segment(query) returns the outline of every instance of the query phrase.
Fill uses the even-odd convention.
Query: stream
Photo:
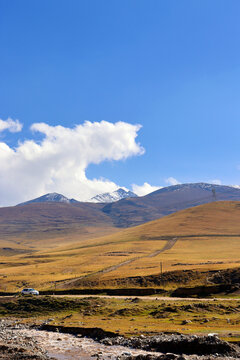
[[[106,360],[117,360],[129,358],[139,355],[154,355],[162,359],[207,360],[211,359],[220,360],[240,359],[240,348],[218,338],[215,334],[210,334],[206,336],[175,334],[162,334],[150,337],[144,336],[134,337],[127,339],[122,337],[114,338],[106,338],[101,342],[78,335],[36,329],[20,322],[8,319],[2,319],[0,322],[0,360],[24,360],[28,359],[35,360],[89,360],[93,359]],[[140,350],[145,349],[158,351],[161,347],[165,354],[158,352]],[[187,355],[176,355],[183,353]],[[175,354],[171,354],[174,350]]]
[[[152,352],[148,352],[136,349],[132,349],[122,346],[108,346],[97,342],[91,339],[72,335],[53,332],[42,331],[31,329],[20,329],[22,330],[17,330],[18,334],[21,338],[32,338],[37,345],[38,346],[45,351],[48,356],[54,359],[61,360],[79,360],[77,359],[86,360],[94,359],[109,360],[115,360],[120,355],[128,355],[151,354],[155,354]]]

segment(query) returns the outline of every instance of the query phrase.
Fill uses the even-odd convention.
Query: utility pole
[[[217,200],[216,195],[216,191],[214,187],[212,189],[212,193],[213,201],[216,201]]]
[[[160,265],[160,273],[162,276],[163,272],[163,265],[161,260]]]

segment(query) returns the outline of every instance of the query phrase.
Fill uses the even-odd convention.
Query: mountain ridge
[[[108,204],[131,198],[136,198],[144,200],[149,199],[157,195],[170,193],[171,192],[173,193],[179,191],[191,189],[206,191],[208,195],[209,201],[211,198],[212,201],[221,200],[221,195],[218,200],[218,195],[225,193],[229,193],[230,197],[231,197],[230,193],[240,193],[240,187],[236,186],[225,185],[221,185],[199,182],[201,183],[189,183],[173,185],[161,188],[143,196],[137,196],[134,192],[120,188],[113,192],[110,192],[99,194],[93,197],[88,201],[79,201],[73,198],[69,198],[59,193],[54,192],[52,193],[48,193],[36,198],[17,204],[17,206],[20,206],[32,203],[53,202],[61,202],[70,204],[79,203],[104,203]]]
[[[30,204],[33,203],[55,202],[72,204],[77,203],[86,203],[90,202],[95,203],[108,203],[131,197],[137,197],[137,195],[131,191],[127,191],[122,188],[120,188],[115,191],[110,193],[111,192],[99,194],[93,197],[88,201],[82,202],[72,198],[71,199],[59,193],[54,192],[45,194],[41,196],[18,204],[16,205],[19,206]]]
[[[240,201],[240,189],[233,188],[228,186],[215,185],[202,183],[174,185],[164,189],[160,189],[146,196],[123,199],[116,202],[110,203],[70,202],[36,202],[10,207],[0,208],[0,235],[2,247],[18,247],[22,244],[31,249],[43,246],[54,247],[56,243],[59,245],[69,242],[83,241],[85,239],[92,239],[109,234],[113,234],[121,229],[129,228],[162,218],[185,209],[208,203],[217,203],[223,201]],[[57,194],[55,194],[49,199],[54,200]]]
[[[113,192],[109,192],[101,194],[99,194],[95,196],[90,199],[90,202],[94,202],[96,203],[100,202],[107,203],[115,202],[123,199],[133,197],[137,197],[137,195],[133,192],[128,190],[127,192],[124,188],[120,188]]]
[[[72,198],[73,199],[70,199],[61,194],[54,192],[52,193],[48,193],[39,197],[17,204],[17,206],[27,205],[28,204],[35,203],[54,202],[65,203],[69,204],[74,203],[78,203],[78,201]]]
[[[126,227],[139,225],[146,222],[157,219],[183,209],[216,201],[240,201],[240,189],[231,186],[223,185],[218,185],[206,183],[187,183],[185,184],[173,185],[168,187],[162,188],[155,191],[142,197],[121,200],[115,203],[106,204],[102,209],[102,211],[112,218],[114,225],[118,227]]]
[[[166,188],[162,188],[142,197],[132,197],[109,203],[77,202],[78,201],[66,202],[66,198],[62,195],[58,198],[59,194],[53,193],[50,199],[56,201],[49,201],[37,202],[38,198],[34,200],[36,201],[23,203],[17,206],[0,208],[0,236],[2,239],[31,238],[44,239],[56,237],[77,236],[83,238],[94,236],[99,233],[100,228],[102,233],[105,227],[109,232],[113,232],[120,228],[127,228],[143,224],[150,221],[158,219],[181,210],[211,202],[226,200],[227,201],[240,201],[240,189],[234,188],[229,186],[206,184],[208,183],[192,183],[171,186]],[[43,200],[49,200],[49,197],[45,197]]]

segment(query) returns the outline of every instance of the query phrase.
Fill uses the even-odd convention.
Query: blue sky
[[[96,122],[103,120],[112,123],[121,121],[130,124],[142,124],[136,140],[146,151],[132,154],[117,160],[106,156],[98,163],[89,162],[84,171],[88,179],[103,178],[130,189],[132,184],[141,185],[146,182],[157,187],[167,185],[166,179],[172,177],[182,182],[212,181],[217,179],[226,184],[240,184],[240,158],[239,154],[240,106],[240,24],[239,20],[240,4],[239,0],[143,0],[63,0],[0,0],[0,119],[18,119],[23,125],[22,132],[10,132],[6,130],[0,132],[0,140],[12,149],[28,139],[40,142],[46,134],[30,131],[31,124],[43,122],[53,127],[59,125],[69,129],[85,121]],[[38,194],[46,188],[42,187],[29,195]]]

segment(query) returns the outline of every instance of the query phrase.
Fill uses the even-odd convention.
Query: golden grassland
[[[12,255],[14,254],[14,250],[23,250],[26,252],[36,252],[36,251],[56,249],[57,247],[68,246],[73,246],[73,244],[79,244],[83,241],[92,239],[96,239],[119,231],[119,229],[111,226],[106,225],[102,226],[98,225],[99,226],[90,226],[72,227],[71,231],[68,229],[60,232],[60,234],[56,231],[49,234],[44,228],[36,233],[32,232],[28,234],[19,232],[17,236],[15,235],[1,236],[0,243],[1,248],[0,251],[0,255],[4,255],[5,251],[1,249],[6,248],[12,248]],[[1,234],[1,228],[0,231]]]
[[[35,247],[31,253],[15,253],[11,256],[0,253],[0,290],[15,290],[25,286],[32,286],[40,288],[48,288],[57,286],[53,282],[69,279],[76,279],[84,276],[88,278],[95,276],[100,280],[121,278],[131,276],[142,276],[159,273],[161,262],[164,271],[192,269],[205,270],[230,268],[239,266],[240,242],[240,202],[223,201],[199,206],[178,212],[165,217],[136,227],[130,228],[108,235],[85,239],[79,236],[79,242],[75,233],[70,239],[66,238],[62,240],[58,238],[41,241],[41,246]],[[160,250],[173,238],[177,240],[173,247],[161,253],[153,254]],[[26,243],[17,244],[16,249],[26,244],[31,245],[28,238]],[[132,259],[132,261],[121,266],[118,265]],[[110,268],[111,272],[100,272]],[[111,268],[116,265],[120,267]]]
[[[176,242],[173,248],[162,253],[155,257],[138,259],[134,262],[122,268],[117,269],[111,273],[107,273],[102,276],[103,279],[107,279],[128,276],[144,276],[152,274],[156,274],[160,272],[160,263],[162,263],[163,271],[186,270],[186,269],[197,270],[208,270],[230,268],[240,266],[239,256],[240,252],[240,237],[238,238],[225,237],[224,239],[220,237],[205,237],[200,239],[184,238]]]

